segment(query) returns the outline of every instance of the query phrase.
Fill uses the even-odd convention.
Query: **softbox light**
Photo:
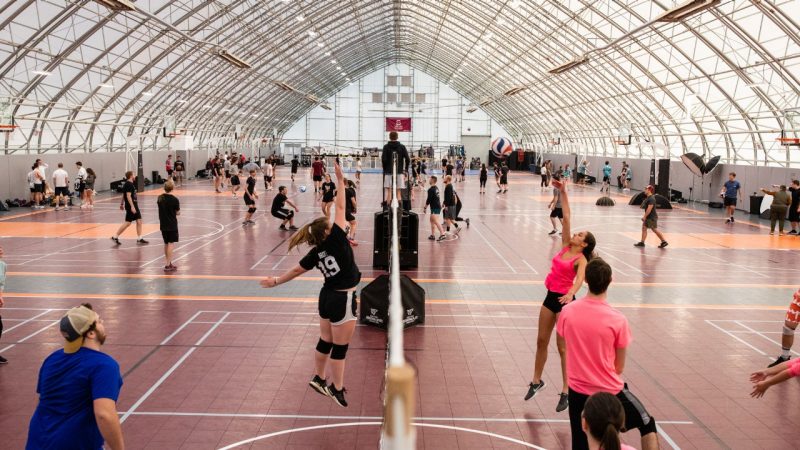
[[[703,162],[702,157],[694,153],[687,153],[682,155],[681,156],[681,160],[691,172],[695,175],[699,177],[703,176],[704,163]]]

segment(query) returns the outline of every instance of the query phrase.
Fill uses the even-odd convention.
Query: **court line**
[[[268,252],[267,254],[256,262],[250,269],[251,271],[253,270],[271,255]]]
[[[22,322],[9,328],[3,330],[5,334],[13,330],[18,327],[25,325],[25,324],[33,321],[37,321],[39,320],[35,320],[42,316],[51,312],[53,310],[49,309],[48,309],[31,318],[27,319],[20,319],[18,320],[23,320]],[[4,319],[7,321],[13,320],[15,319]]]
[[[537,330],[537,327],[530,327],[520,326],[522,327],[508,326],[476,325],[475,324],[455,325],[434,325],[422,324],[416,326],[419,328],[458,328],[481,329],[498,329],[521,330]],[[319,321],[305,323],[297,322],[248,322],[234,321],[232,322],[225,322],[220,325],[248,325],[271,326],[313,327],[319,326]],[[194,324],[212,324],[217,323],[212,321],[195,321]],[[369,325],[363,324],[357,324],[356,327],[364,327]]]
[[[60,319],[55,321],[54,321],[46,326],[31,334],[1,349],[0,348],[0,353],[6,352],[8,350],[14,347],[18,344],[25,342],[29,339],[45,331],[49,328],[56,324],[60,323]]]
[[[203,301],[262,302],[311,303],[319,302],[317,297],[278,297],[244,296],[206,296],[172,295],[167,296],[152,294],[99,294],[77,293],[4,293],[5,297],[16,298],[77,299],[120,300],[148,300]],[[614,308],[668,309],[683,310],[723,310],[727,311],[740,310],[785,311],[785,306],[761,305],[683,304],[635,304],[613,303]],[[461,299],[428,299],[425,303],[436,304],[453,304],[494,306],[498,305],[511,306],[524,306],[528,307],[538,305],[539,299],[523,300],[512,301],[499,299],[494,301]]]
[[[680,446],[678,446],[675,442],[666,432],[660,425],[656,424],[656,429],[657,427],[658,432],[671,447],[675,450],[681,450]]]
[[[286,259],[287,255],[282,256],[272,268],[271,270],[276,270],[279,265]]]
[[[152,395],[155,391],[173,372],[179,368],[182,364],[211,334],[229,314],[226,314],[221,317],[217,323],[213,326],[195,343],[193,347],[189,348],[179,360],[169,369],[138,399],[120,419],[120,423],[123,423],[146,399]],[[171,339],[177,332],[167,338]]]
[[[155,274],[107,273],[88,273],[62,272],[54,273],[32,272],[8,271],[7,276],[34,277],[66,277],[89,278],[139,278],[144,279],[159,278],[182,279],[233,280],[262,280],[264,276],[226,275],[201,275],[177,274],[173,275]],[[679,287],[710,287],[720,289],[736,288],[781,289],[797,289],[797,284],[725,283],[717,282],[710,283],[706,282],[701,283],[693,282],[621,282],[614,282],[613,286]],[[543,285],[545,280],[462,279],[424,278],[412,277],[416,283],[444,283],[477,284],[526,285]],[[304,281],[323,281],[324,277],[303,276],[293,279]],[[372,281],[376,277],[362,277],[362,281],[367,282]]]
[[[514,268],[498,250],[494,246],[484,235],[480,232],[479,227],[473,227],[473,229],[487,244],[502,261],[510,268],[513,273],[518,273]]]
[[[173,262],[182,259],[191,254],[199,250],[225,236],[240,228],[233,228],[227,232],[222,234],[191,251],[185,253],[178,257],[173,259]],[[173,253],[180,250],[205,237],[213,236],[222,232],[227,227],[239,221],[241,219],[237,219],[223,226],[223,228],[214,233],[209,234],[193,240],[173,250]],[[165,258],[163,254],[158,257],[141,265],[140,269],[160,259]]]
[[[774,344],[782,348],[781,342],[779,342],[752,328],[744,324],[737,320],[735,323],[740,326],[759,336],[773,344]],[[796,355],[800,355],[797,351],[792,350],[790,351]]]
[[[360,426],[383,426],[383,421],[378,422],[362,422],[340,423],[319,425],[297,428],[292,428],[262,435],[240,441],[221,448],[218,450],[230,450],[243,445],[274,437],[298,432],[347,427]],[[545,450],[544,448],[513,438],[485,431],[438,424],[412,423],[416,427],[426,427],[447,429],[472,433],[483,435],[511,442],[529,448],[540,450]]]
[[[755,347],[746,341],[735,335],[720,327],[714,323],[710,320],[705,320],[705,322],[713,326],[719,330],[725,333],[729,336],[742,343],[754,350],[763,356],[770,357],[766,353],[759,349]]]
[[[526,260],[522,259],[522,262],[536,274],[538,275],[540,273],[530,265]]]
[[[88,242],[84,242],[80,244],[56,251],[49,253],[43,255],[33,259],[28,260],[16,265],[23,265],[51,256],[55,255],[59,253],[74,249],[91,243],[95,242],[95,240],[89,240]]]

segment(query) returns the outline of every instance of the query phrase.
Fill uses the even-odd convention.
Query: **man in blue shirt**
[[[105,440],[106,448],[114,450],[124,449],[122,431],[116,408],[116,403],[123,383],[118,363],[110,356],[99,351],[106,338],[105,326],[90,304],[86,303],[67,312],[60,322],[60,330],[66,341],[63,349],[55,352],[46,358],[40,370],[37,386],[39,401],[30,423],[26,450],[52,449],[98,450],[103,448]]]
[[[612,171],[612,168],[609,162],[610,161],[606,161],[604,166],[602,170],[603,172],[603,184],[601,188],[602,193],[604,189],[607,193],[611,191],[610,190],[610,179]]]
[[[729,175],[729,180],[725,182],[721,194],[720,194],[723,198],[727,213],[729,218],[725,222],[729,224],[734,223],[734,214],[737,203],[738,192],[741,187],[740,183],[735,180],[736,175],[733,171]]]

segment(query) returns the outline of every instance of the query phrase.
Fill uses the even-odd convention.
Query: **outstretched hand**
[[[562,192],[566,192],[566,181],[563,181],[554,179],[550,182],[554,187],[558,189]]]
[[[337,160],[334,164],[335,174],[338,180],[340,181],[344,179],[344,175],[340,165]]]
[[[763,381],[755,384],[754,383],[753,390],[749,395],[753,398],[759,398],[763,397],[763,396],[769,387],[767,383]]]
[[[766,370],[758,370],[760,371],[753,372],[750,377],[750,381],[753,383],[757,383],[766,379],[768,375]]]

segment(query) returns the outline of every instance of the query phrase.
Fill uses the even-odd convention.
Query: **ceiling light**
[[[336,68],[337,70],[341,70],[342,69],[341,66],[337,66]]]
[[[318,42],[317,45],[318,47],[322,47],[325,45],[321,42]]]
[[[577,58],[562,64],[551,69],[548,72],[552,74],[558,74],[563,73],[576,67],[587,62],[589,58],[584,55]]]
[[[102,84],[98,85],[103,88],[114,88],[113,84],[100,83]]]
[[[187,103],[187,100],[182,99],[180,99],[176,101],[178,102],[176,103]]]
[[[480,107],[484,107],[487,106],[493,102],[493,100],[492,99],[488,99],[486,100],[485,100],[479,104]]]
[[[512,88],[508,90],[503,94],[506,96],[512,96],[517,94],[523,91],[528,88],[524,86],[518,86]]]
[[[258,118],[260,116],[257,114],[252,114],[251,116],[254,118]]]
[[[467,113],[472,113],[476,111],[477,111],[478,108],[476,106],[472,105],[470,105],[466,110]]]
[[[310,101],[314,103],[315,103],[319,102],[319,98],[311,94],[306,94],[305,98]]]
[[[228,109],[222,109],[221,112],[229,112],[232,110]]]
[[[666,11],[657,17],[654,21],[661,22],[679,22],[693,15],[714,7],[721,3],[721,0],[690,0],[682,4]]]
[[[148,91],[149,92],[142,92],[142,94],[140,95],[147,96],[151,96],[155,95],[153,93]]]
[[[295,91],[295,88],[282,81],[273,81],[274,84],[283,90],[291,92]]]
[[[238,68],[245,69],[250,69],[253,67],[249,63],[223,49],[217,50],[217,55],[231,64]]]
[[[203,108],[205,109],[209,109],[213,106],[206,104],[208,105],[204,105]]]
[[[317,35],[317,33],[316,32],[312,30],[308,30],[307,32],[309,35],[309,36],[313,37]]]
[[[344,72],[341,73],[342,76],[346,76],[346,73]]]
[[[331,64],[336,64],[336,60],[334,58],[332,61],[331,59]]]
[[[136,9],[135,5],[131,2],[127,0],[96,0],[94,1],[112,10],[119,11],[135,11]]]
[[[304,15],[298,15],[296,18],[297,21],[301,21],[301,22],[305,20],[306,19],[302,16]]]
[[[326,51],[328,52],[325,52],[326,57],[327,56],[331,56],[331,52],[330,51]]]
[[[348,77],[345,78],[347,79],[345,80],[350,81],[350,78]]]
[[[51,72],[38,70],[34,70],[33,73],[39,75],[43,76],[47,76],[51,75]]]

